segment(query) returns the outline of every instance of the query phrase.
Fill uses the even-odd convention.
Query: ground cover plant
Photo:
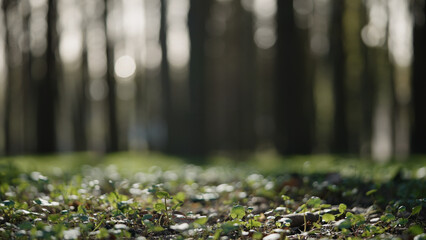
[[[121,154],[99,158],[85,155],[74,155],[70,157],[55,156],[42,158],[25,157],[0,160],[0,239],[7,239],[234,239],[316,239],[320,238],[357,239],[426,239],[426,186],[425,181],[426,169],[425,160],[421,158],[402,163],[374,164],[369,161],[325,156],[301,157],[286,159],[265,155],[247,158],[230,164],[229,159],[221,158],[210,159],[209,165],[186,164],[183,159],[156,155]]]

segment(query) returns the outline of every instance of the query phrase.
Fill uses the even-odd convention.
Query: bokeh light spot
[[[121,78],[128,78],[132,76],[135,73],[136,69],[136,65],[135,60],[130,56],[126,55],[119,57],[115,63],[115,64],[114,68],[116,76],[120,77]]]

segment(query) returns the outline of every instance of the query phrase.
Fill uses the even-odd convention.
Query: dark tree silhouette
[[[31,11],[31,7],[29,2],[24,2],[23,6],[25,10],[23,18],[23,45],[25,46],[22,52],[22,60],[21,69],[29,69],[22,72],[21,98],[22,104],[22,117],[23,124],[22,131],[23,129],[22,150],[23,152],[30,153],[35,150],[34,137],[34,112],[36,98],[35,100],[34,96],[35,80],[32,73],[33,59],[31,52],[31,40],[30,31]]]
[[[425,92],[426,86],[426,49],[425,45],[426,41],[426,26],[425,22],[426,12],[426,4],[422,1],[417,0],[414,4],[415,23],[414,27],[413,38],[414,54],[412,83],[411,87],[412,91],[413,126],[412,125],[411,146],[412,153],[426,153],[426,110],[425,106],[426,102],[426,96]]]
[[[114,152],[119,150],[119,141],[117,113],[116,82],[114,76],[114,62],[113,45],[109,37],[108,28],[108,13],[109,11],[108,0],[104,0],[104,24],[105,28],[106,50],[107,69],[106,76],[106,80],[108,88],[108,94],[107,98],[108,106],[108,129],[106,130],[108,135],[107,150],[109,152]]]
[[[6,81],[6,85],[4,111],[4,117],[3,115],[4,121],[4,153],[8,156],[11,152],[11,144],[12,146],[11,137],[11,118],[12,98],[13,70],[12,63],[14,54],[10,39],[10,34],[8,26],[8,10],[12,3],[17,3],[14,1],[9,1],[5,0],[7,1],[2,1],[2,7],[4,19],[3,19],[5,27],[5,43],[6,53],[7,71],[8,73]]]
[[[277,55],[276,62],[277,76],[275,82],[275,119],[276,133],[275,142],[277,150],[283,154],[307,154],[311,152],[313,143],[314,123],[312,82],[309,71],[307,67],[308,62],[308,38],[306,30],[298,29],[295,24],[295,18],[293,8],[293,1],[277,1]]]
[[[237,152],[244,150],[253,149],[255,144],[254,123],[254,111],[255,105],[254,98],[254,57],[255,47],[253,41],[253,25],[251,24],[252,15],[244,10],[239,1],[229,1],[227,2],[212,2],[211,12],[208,22],[208,38],[206,44],[207,48],[206,66],[207,70],[205,86],[206,102],[206,123],[209,127],[206,130],[207,140],[210,150],[214,151],[223,150]],[[212,24],[224,21],[225,24],[216,28]]]
[[[345,82],[345,78],[346,74],[345,69],[345,54],[343,36],[343,26],[344,4],[344,0],[337,0],[332,2],[332,18],[331,41],[331,48],[333,72],[333,100],[334,106],[332,143],[331,150],[335,153],[345,153],[349,150],[347,119],[347,104]]]
[[[38,83],[37,90],[37,153],[53,153],[56,149],[56,114],[57,92],[57,79],[59,78],[59,74],[57,60],[57,52],[58,38],[56,29],[57,15],[57,9],[56,7],[57,1],[53,0],[48,0],[47,25],[47,46],[45,54],[46,69],[45,76]]]
[[[79,151],[83,151],[87,150],[87,133],[86,131],[87,115],[89,104],[87,97],[87,91],[89,79],[87,47],[86,41],[83,41],[82,61],[80,70],[81,77],[77,83],[77,87],[76,98],[74,104],[73,118],[74,128],[74,150]],[[83,39],[85,39],[87,34],[87,28],[83,26]]]
[[[235,92],[238,96],[238,121],[236,127],[238,134],[238,141],[237,150],[244,151],[254,149],[256,144],[256,136],[254,128],[255,124],[255,78],[255,51],[256,47],[253,38],[254,26],[253,15],[243,9],[240,4],[238,7],[238,25],[239,30],[237,33],[239,37],[235,39],[236,45],[240,47],[239,52],[239,62],[237,70],[238,72],[238,87]]]
[[[202,155],[206,154],[207,148],[205,138],[206,138],[205,133],[205,87],[205,51],[206,29],[206,20],[207,20],[210,1],[205,1],[191,0],[188,16],[188,24],[191,48],[190,46],[189,78],[189,98],[190,96],[189,117],[190,145],[188,154],[195,155]]]
[[[361,135],[361,149],[360,153],[368,157],[371,153],[371,142],[373,127],[372,121],[373,119],[373,113],[375,104],[374,99],[374,92],[376,91],[375,80],[371,74],[374,70],[371,63],[372,53],[364,43],[361,47],[361,52],[363,59],[363,67],[361,87],[362,96],[362,112]],[[364,6],[362,9],[361,21],[362,25],[366,25],[367,15],[367,10]]]
[[[175,127],[176,123],[174,121],[173,116],[174,116],[173,112],[171,91],[170,72],[170,68],[167,55],[167,0],[161,0],[160,12],[161,16],[160,23],[160,34],[159,38],[162,53],[161,68],[161,75],[162,97],[162,111],[164,119],[166,123],[167,131],[167,135],[166,152],[170,153],[174,153],[178,152],[176,131]]]

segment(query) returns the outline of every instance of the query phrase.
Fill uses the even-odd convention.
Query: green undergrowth
[[[0,239],[220,239],[366,239],[425,239],[426,183],[426,157],[413,157],[407,161],[393,161],[385,163],[377,163],[364,159],[323,155],[284,157],[271,153],[264,153],[247,156],[215,156],[203,159],[189,159],[155,153],[137,153],[128,152],[106,155],[84,153],[55,156],[21,156],[0,159]]]
[[[405,160],[393,160],[385,162],[376,162],[370,159],[363,159],[352,157],[343,157],[328,155],[318,155],[283,157],[274,153],[266,152],[241,157],[217,155],[201,159],[194,159],[167,155],[156,153],[123,152],[106,155],[102,155],[95,153],[77,153],[57,155],[39,156],[26,156],[8,157],[0,158],[0,164],[5,165],[10,163],[22,172],[41,171],[45,174],[50,175],[58,175],[65,171],[71,173],[80,171],[82,166],[103,166],[114,165],[120,172],[128,174],[134,174],[135,172],[146,171],[151,167],[155,166],[165,170],[175,169],[186,164],[194,164],[205,168],[212,167],[222,167],[244,172],[256,171],[263,174],[270,175],[277,175],[285,173],[291,173],[308,174],[338,172],[343,176],[375,181],[386,181],[392,178],[397,174],[402,174],[407,178],[423,178],[426,174],[426,156],[415,156]]]

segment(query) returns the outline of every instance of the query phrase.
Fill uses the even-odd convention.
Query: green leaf
[[[365,218],[364,216],[360,214],[357,214],[353,216],[352,225],[359,226],[365,223]]]
[[[354,214],[350,212],[346,212],[346,215],[345,215],[347,219],[353,219],[354,218]]]
[[[341,203],[339,206],[339,212],[342,214],[346,211],[347,207],[345,204]]]
[[[322,225],[316,222],[314,222],[312,223],[315,228],[320,229],[321,229]]]
[[[153,218],[153,215],[151,214],[145,214],[142,219],[143,220],[148,220]]]
[[[207,217],[202,217],[197,219],[193,222],[200,225],[205,225],[207,223],[208,219]]]
[[[419,205],[412,208],[411,216],[412,215],[416,215],[420,213],[422,209],[422,205]]]
[[[88,221],[89,219],[90,218],[86,215],[82,214],[78,217],[82,222]]]
[[[306,204],[302,204],[297,210],[297,212],[306,212],[307,210],[307,205]]]
[[[289,218],[288,218],[285,217],[280,219],[279,218],[278,223],[282,223],[283,224],[287,227],[290,227],[291,226],[292,220]]]
[[[255,240],[259,239],[262,239],[263,238],[263,234],[260,232],[255,232],[254,234],[253,232],[252,239],[257,239]]]
[[[373,194],[378,191],[376,190],[378,189],[373,189],[369,191],[366,193],[366,196],[368,196]]]
[[[281,195],[281,196],[284,201],[292,199],[290,197],[285,195]]]
[[[327,214],[329,213],[322,215],[322,220],[326,222],[334,221],[335,220],[335,216],[331,214]]]
[[[406,212],[406,207],[405,206],[401,206],[398,208],[398,212],[401,213]]]
[[[119,201],[121,202],[117,202],[117,208],[121,210],[125,210],[123,209],[130,206],[129,205],[128,201]]]
[[[165,230],[163,227],[159,226],[154,226],[151,230],[154,232],[160,232]]]
[[[245,211],[244,207],[240,205],[235,205],[237,206],[234,206],[231,210],[230,214],[233,219],[242,219],[245,215]]]
[[[7,200],[3,201],[3,203],[5,206],[12,207],[15,205],[15,202],[11,200]]]
[[[33,228],[31,227],[33,227],[31,223],[27,221],[24,222],[20,224],[19,223],[19,227],[18,225],[19,229],[24,230],[29,230]]]
[[[420,225],[414,225],[410,227],[409,227],[408,231],[412,234],[414,235],[418,235],[423,233],[423,231],[424,231],[422,226]]]
[[[175,196],[174,194],[174,199],[175,199],[180,202],[184,202],[186,197],[185,193],[182,192],[178,192]]]
[[[51,214],[48,216],[48,220],[52,222],[56,222],[60,219],[61,215],[62,214]]]
[[[144,226],[145,225],[148,229],[152,229],[154,226],[154,225],[151,221],[147,220],[143,220],[142,222]]]
[[[312,197],[307,201],[307,205],[313,208],[316,208],[320,206],[321,204],[321,199],[317,197]]]
[[[166,211],[166,207],[164,203],[157,203],[154,205],[154,209],[159,212],[162,211]]]
[[[58,224],[53,226],[53,231],[55,234],[55,236],[61,239],[63,238],[63,233],[66,228],[63,224]]]
[[[320,207],[322,209],[326,209],[331,207],[331,204],[321,204]]]
[[[89,223],[85,224],[83,223],[81,223],[79,224],[80,232],[87,232],[92,230],[93,228],[93,223]]]
[[[107,229],[105,228],[101,228],[96,236],[99,239],[105,239],[109,237],[109,234]]]
[[[348,219],[347,219],[343,220],[343,221],[339,223],[338,228],[341,229],[349,229],[351,226],[351,221]]]
[[[86,209],[81,205],[79,205],[78,208],[77,213],[82,214],[87,214]]]
[[[250,228],[260,227],[262,226],[261,222],[257,221],[253,219],[250,219],[247,224],[247,227]]]
[[[173,206],[172,209],[172,210],[176,210],[181,206],[183,205],[183,202],[179,202]]]
[[[406,218],[400,218],[397,220],[397,224],[401,225],[402,226],[406,225],[408,223],[408,219]]]
[[[216,230],[214,235],[213,238],[214,240],[218,240],[220,237],[223,230],[221,228]]]
[[[389,222],[395,220],[395,216],[394,215],[390,213],[385,213],[387,214],[382,215],[380,218],[381,221],[385,222]]]
[[[226,222],[222,224],[221,227],[225,234],[227,234],[232,231],[237,230],[239,228],[238,225],[235,224],[231,222]]]
[[[168,192],[164,191],[159,191],[155,193],[158,198],[170,198],[170,196]]]

